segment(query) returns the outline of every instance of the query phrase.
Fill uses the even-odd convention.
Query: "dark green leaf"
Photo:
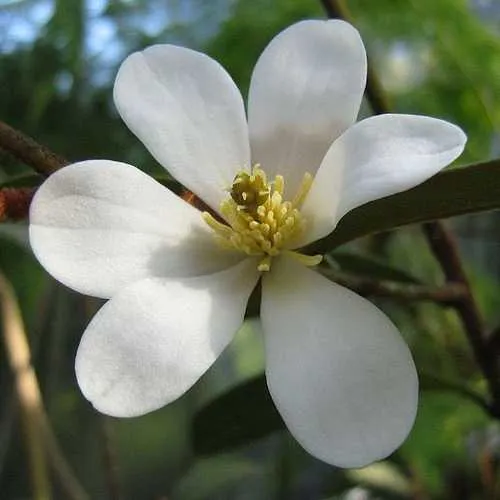
[[[323,253],[335,247],[360,237],[405,225],[500,208],[500,159],[494,161],[448,170],[437,175],[419,186],[408,191],[366,204],[345,215],[333,233],[309,246],[307,250],[313,253]]]
[[[195,451],[201,454],[216,453],[229,450],[248,443],[285,427],[281,417],[275,407],[267,389],[264,376],[258,376],[235,387],[211,402],[197,413],[193,422],[193,435]],[[480,396],[459,383],[450,382],[433,376],[427,373],[420,373],[419,378],[422,390],[428,390],[454,393],[472,401],[484,410],[484,403]]]

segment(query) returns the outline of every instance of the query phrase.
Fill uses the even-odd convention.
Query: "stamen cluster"
[[[258,265],[259,271],[269,271],[272,258],[287,248],[293,240],[304,230],[305,221],[299,210],[310,188],[312,181],[311,175],[306,173],[297,194],[292,201],[284,201],[283,197],[285,184],[283,176],[277,174],[273,182],[268,182],[266,174],[257,164],[250,173],[243,171],[237,174],[230,190],[230,196],[220,204],[220,212],[227,224],[218,221],[206,211],[203,215],[205,220],[215,232],[218,240],[223,246],[241,251],[252,256],[264,256]]]

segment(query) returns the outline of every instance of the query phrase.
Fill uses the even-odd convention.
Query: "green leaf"
[[[405,192],[371,202],[352,211],[344,216],[333,233],[309,246],[306,250],[311,253],[324,253],[333,248],[358,238],[405,225],[500,208],[500,159],[488,162],[444,171],[419,186]]]
[[[197,413],[193,421],[193,443],[196,453],[207,454],[230,449],[265,436],[271,432],[284,428],[284,424],[268,393],[264,376],[258,376],[230,390],[211,402]]]

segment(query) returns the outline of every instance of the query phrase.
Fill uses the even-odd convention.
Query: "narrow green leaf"
[[[406,225],[455,216],[500,208],[500,159],[488,162],[444,171],[422,184],[408,191],[366,204],[350,212],[341,220],[333,233],[309,246],[307,250],[313,253],[323,253],[335,247],[360,237]]]

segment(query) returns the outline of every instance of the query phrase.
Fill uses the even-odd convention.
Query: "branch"
[[[25,333],[20,310],[13,291],[8,283],[4,278],[0,276],[0,294],[3,337],[9,365],[14,377],[15,390],[20,405],[31,478],[34,500],[48,500],[52,498],[52,490],[42,437],[39,430],[41,399],[36,377],[31,362],[31,355]]]
[[[429,301],[443,304],[451,307],[464,297],[467,292],[465,288],[459,284],[450,284],[440,287],[434,287],[418,285],[403,285],[399,283],[391,281],[378,281],[338,271],[324,267],[319,267],[318,270],[322,275],[331,280],[354,291],[360,295],[367,296],[385,297],[405,301]]]
[[[391,107],[384,92],[377,76],[368,64],[367,73],[366,96],[374,114],[381,114],[388,113]],[[344,1],[342,0],[320,0],[326,13],[328,18],[336,18],[344,20],[354,25],[351,15]]]
[[[2,316],[4,342],[10,366],[15,378],[15,387],[25,424],[25,435],[29,451],[35,500],[48,500],[52,497],[47,465],[48,460],[60,482],[67,498],[73,500],[86,500],[90,498],[85,492],[69,466],[60,448],[45,411],[37,378],[31,362],[31,353],[20,310],[13,289],[4,276],[0,273],[0,305]]]
[[[448,282],[461,285],[466,291],[463,297],[456,301],[454,305],[462,323],[476,361],[487,382],[492,400],[491,414],[500,419],[500,386],[497,379],[497,369],[494,358],[487,345],[485,328],[483,320],[474,298],[461,260],[455,238],[451,231],[440,220],[423,224],[424,232],[430,246],[443,271]],[[390,110],[374,72],[370,68],[367,80],[366,93],[367,98],[375,114],[389,113]],[[321,0],[323,6],[329,17],[336,17],[346,20],[350,17],[343,0]]]
[[[42,175],[47,176],[69,163],[68,161],[23,133],[0,121],[0,148],[8,152],[13,156],[32,168]]]
[[[2,188],[0,191],[0,223],[11,219],[11,221],[22,220],[28,216],[30,204],[35,192],[35,188]]]
[[[434,387],[425,387],[425,385],[436,384],[435,390],[445,390],[459,394],[468,399],[483,409],[483,410],[491,415],[492,409],[488,402],[484,399],[482,395],[472,390],[465,386],[463,386],[457,382],[443,378],[442,377],[425,372],[419,372],[419,377],[424,386],[427,390],[432,390]]]
[[[480,312],[474,297],[460,257],[455,239],[451,231],[441,222],[430,222],[422,225],[430,247],[441,266],[447,282],[461,284],[467,292],[456,304],[456,309],[459,316],[472,349],[477,363],[482,371],[488,384],[489,390],[493,398],[494,407],[500,403],[500,390],[498,386],[495,362],[491,350],[488,345],[485,333],[485,326]]]

